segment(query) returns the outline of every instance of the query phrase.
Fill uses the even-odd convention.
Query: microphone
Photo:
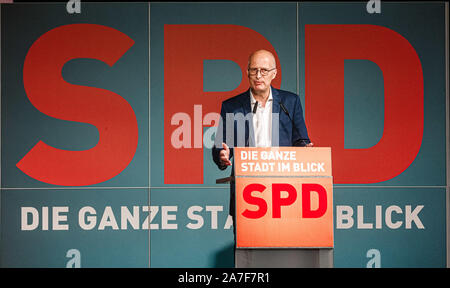
[[[257,110],[258,102],[259,101],[256,101],[253,107],[252,113],[255,114]],[[245,146],[248,147],[249,147],[249,139],[250,135],[246,140]]]
[[[279,104],[281,108],[286,114],[290,120],[293,126],[293,127],[299,136],[301,137],[301,135],[297,127],[294,122],[285,106],[284,106],[282,102],[279,102]],[[304,147],[310,142],[309,139],[306,139],[300,138],[293,143],[294,146]]]

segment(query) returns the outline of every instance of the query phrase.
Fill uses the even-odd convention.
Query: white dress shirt
[[[259,101],[256,112],[253,116],[253,124],[255,140],[255,147],[271,147],[272,143],[272,107],[273,103],[272,92],[270,88],[268,100],[267,100],[264,108]],[[251,111],[254,111],[254,106],[256,102],[250,88]]]

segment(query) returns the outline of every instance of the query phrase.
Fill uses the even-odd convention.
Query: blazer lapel
[[[243,94],[243,98],[242,96],[241,100],[242,107],[244,111],[244,116],[251,112],[250,94],[249,90],[248,90]]]
[[[245,121],[245,146],[247,147],[251,147],[255,146],[254,136],[253,121],[253,116],[251,113],[250,89],[249,89],[242,95],[245,95],[241,98],[242,110],[243,108],[244,117],[251,116],[245,119],[249,119],[249,121]]]
[[[280,96],[278,90],[272,87],[271,88],[273,101],[272,102],[272,146],[274,147],[278,147],[279,145],[279,135],[280,129],[279,130],[280,121],[279,123],[280,103],[279,105],[280,100]]]

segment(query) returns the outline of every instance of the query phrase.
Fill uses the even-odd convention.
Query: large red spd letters
[[[331,147],[333,152],[334,183],[374,183],[388,180],[402,173],[414,160],[421,146],[423,131],[423,74],[420,60],[411,44],[397,32],[381,26],[369,25],[305,25],[305,118],[310,137],[316,146]],[[41,112],[57,119],[93,124],[99,131],[99,142],[94,148],[83,151],[70,151],[53,148],[40,140],[17,164],[18,168],[30,177],[49,184],[72,186],[80,186],[100,183],[115,177],[129,165],[136,151],[138,139],[138,124],[133,109],[125,99],[113,92],[98,88],[75,85],[67,82],[62,78],[61,71],[65,63],[75,58],[89,58],[101,60],[111,66],[134,44],[133,40],[118,30],[101,25],[87,24],[75,24],[57,27],[42,35],[30,48],[24,63],[23,78],[26,94],[33,105]],[[177,127],[171,124],[172,115],[181,112],[186,113],[194,120],[194,105],[201,105],[202,115],[220,110],[220,101],[247,90],[246,74],[248,55],[259,48],[272,51],[276,57],[278,74],[273,83],[278,89],[281,84],[281,69],[279,59],[271,43],[261,34],[249,28],[236,25],[164,25],[164,184],[203,184],[203,145],[196,139],[202,139],[203,127],[219,125],[201,118],[191,122],[194,142],[190,148],[174,147],[171,143],[171,134]],[[344,65],[345,59],[365,59],[376,63],[383,73],[384,85],[384,127],[382,139],[369,148],[363,149],[345,149],[344,144]],[[240,66],[243,78],[235,90],[223,92],[203,92],[203,60],[225,59],[233,61]],[[292,199],[280,199],[281,204]],[[391,165],[384,165],[387,158]]]
[[[325,189],[322,185],[315,183],[303,183],[301,186],[301,192],[299,193],[294,186],[288,183],[274,183],[271,185],[272,195],[272,218],[281,218],[281,210],[282,206],[287,206],[294,205],[297,199],[301,194],[301,214],[297,216],[300,218],[320,218],[327,210],[327,194]],[[252,192],[256,192],[263,193],[267,187],[258,183],[254,183],[246,186],[243,191],[243,198],[245,202],[251,205],[255,205],[259,208],[254,211],[247,209],[241,214],[245,217],[252,219],[257,219],[266,215],[268,208],[267,202],[262,198],[252,196]],[[314,209],[311,208],[311,193],[317,193],[318,197],[318,207]],[[281,197],[283,192],[287,192],[288,196],[286,197]]]

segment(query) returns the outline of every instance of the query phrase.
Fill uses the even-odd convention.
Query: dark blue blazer
[[[221,117],[216,135],[216,140],[212,152],[214,161],[218,166],[222,170],[226,169],[226,166],[221,166],[219,154],[222,149],[222,142],[226,143],[230,148],[230,161],[233,154],[233,147],[246,146],[254,146],[253,124],[251,111],[250,96],[249,89],[246,92],[226,100],[222,103],[221,112]],[[303,115],[303,111],[299,96],[290,92],[276,89],[271,86],[273,99],[272,114],[272,146],[305,146],[304,144],[310,143]],[[240,113],[244,116],[248,115],[247,121],[234,121],[234,129],[227,128],[226,113],[231,113],[235,115]],[[231,184],[230,205],[230,215],[234,215],[234,180]],[[228,137],[234,140],[227,143],[227,132],[233,131],[235,137]],[[274,130],[278,124],[278,145],[276,145],[276,134]],[[245,137],[239,139],[238,131],[245,131]],[[281,104],[285,107],[289,115],[282,109]],[[234,174],[234,169],[232,169],[232,177]],[[279,118],[279,123],[274,122],[278,120]]]

